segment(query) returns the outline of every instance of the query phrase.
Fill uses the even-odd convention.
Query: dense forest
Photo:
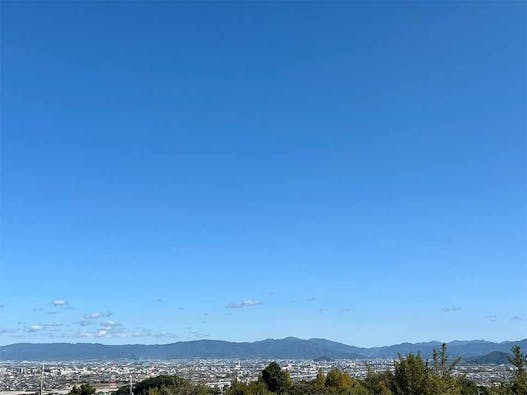
[[[512,381],[491,387],[480,386],[463,376],[455,375],[454,370],[460,359],[451,360],[447,354],[446,344],[439,349],[434,349],[431,361],[426,361],[418,354],[401,355],[394,362],[394,371],[376,372],[369,370],[366,377],[362,379],[352,377],[346,372],[336,369],[330,371],[326,374],[321,370],[313,380],[293,383],[287,371],[282,369],[278,363],[272,362],[262,372],[257,380],[246,383],[234,380],[229,387],[223,389],[215,389],[199,384],[194,384],[187,380],[177,376],[160,376],[144,380],[132,386],[134,395],[211,395],[215,394],[238,395],[302,395],[306,394],[317,395],[527,395],[527,359],[518,346],[513,347],[510,362],[514,369]],[[96,389],[87,384],[72,389],[69,395],[93,395]],[[129,395],[129,386],[119,388],[115,395]]]

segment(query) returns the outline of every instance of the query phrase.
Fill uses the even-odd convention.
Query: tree
[[[452,373],[454,369],[461,360],[460,356],[450,363],[447,352],[447,345],[443,343],[440,350],[434,348],[432,353],[433,361],[433,367],[432,371],[433,375],[431,379],[440,394],[462,394],[463,392],[467,393],[477,393],[477,387],[470,387],[466,381],[464,381],[460,378],[453,378]]]
[[[273,395],[267,388],[265,384],[262,380],[254,381],[247,383],[243,383],[236,379],[232,381],[230,387],[226,390],[226,395]]]
[[[381,372],[383,373],[374,372],[368,364],[366,364],[367,371],[367,375],[364,381],[364,385],[371,394],[380,395],[389,395],[393,394],[390,388],[392,386],[393,378],[393,374],[389,371]]]
[[[69,393],[69,395],[93,395],[95,392],[96,390],[97,389],[89,384],[83,384],[79,386],[74,386]]]
[[[398,361],[394,361],[394,378],[392,386],[392,391],[394,394],[405,395],[430,395],[437,394],[436,383],[430,378],[430,370],[421,357],[419,353],[415,355],[411,353],[404,358],[400,354]]]
[[[434,348],[433,351],[433,363],[434,373],[442,379],[447,379],[451,378],[451,374],[454,369],[461,360],[461,357],[456,358],[452,363],[448,364],[448,356],[446,351],[447,347],[446,343],[443,343],[440,351]]]
[[[327,375],[325,382],[325,386],[330,389],[332,393],[347,394],[367,394],[368,392],[366,388],[357,380],[351,377],[348,372],[344,372],[338,369],[332,369]]]
[[[269,390],[270,391],[278,393],[282,393],[286,392],[292,386],[292,382],[289,375],[288,371],[283,371],[278,363],[272,361],[262,372],[262,377],[264,382]]]
[[[349,391],[353,386],[353,382],[351,376],[347,372],[343,372],[337,369],[333,369],[328,372],[325,383],[326,387],[330,387],[340,392]]]
[[[515,368],[514,380],[512,384],[512,389],[514,394],[521,395],[527,395],[527,373],[525,369],[527,364],[527,358],[521,351],[520,346],[515,346],[512,348],[513,358],[509,357],[509,361]]]
[[[133,386],[133,395],[204,395],[213,394],[215,390],[199,384],[194,384],[187,380],[178,376],[172,375],[160,375],[160,376],[149,378],[139,382]],[[129,386],[122,386],[113,395],[129,395]]]

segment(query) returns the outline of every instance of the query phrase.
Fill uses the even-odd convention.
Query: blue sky
[[[1,148],[2,242],[0,276],[0,345],[16,342],[84,341],[108,343],[157,343],[205,338],[241,341],[290,336],[327,338],[365,347],[408,341],[467,339],[511,340],[527,337],[527,309],[523,289],[527,277],[525,156],[526,108],[525,4],[521,2],[439,3],[40,3],[2,2],[2,81]]]

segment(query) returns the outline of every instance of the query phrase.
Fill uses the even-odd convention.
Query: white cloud
[[[55,307],[62,307],[68,304],[67,303],[65,300],[55,299],[57,300],[53,300],[52,303]]]
[[[251,307],[256,306],[262,304],[262,302],[260,301],[250,299],[237,303],[233,303],[233,302],[226,305],[226,308],[234,309],[239,308]]]
[[[123,326],[119,323],[109,320],[111,321],[101,322],[100,324],[100,328],[101,330],[110,331],[114,332],[117,331],[117,327],[119,327]]]

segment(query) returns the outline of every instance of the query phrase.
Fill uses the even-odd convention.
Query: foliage
[[[369,365],[367,365],[368,372],[366,377],[364,381],[364,385],[370,394],[387,395],[392,395],[391,387],[393,386],[393,374],[388,371],[380,373],[372,371]]]
[[[513,357],[508,359],[515,368],[514,380],[512,384],[512,390],[514,394],[519,395],[527,395],[527,373],[526,371],[527,359],[526,355],[522,353],[519,346],[514,346],[512,349]]]
[[[394,376],[392,388],[392,393],[399,395],[432,395],[438,392],[434,385],[437,383],[431,379],[431,370],[419,354],[415,355],[411,353],[404,358],[400,354],[398,361],[394,361]]]
[[[202,395],[213,394],[215,391],[203,385],[196,385],[185,379],[174,375],[163,375],[146,379],[133,385],[133,395]],[[129,395],[129,386],[124,386],[119,388],[115,395]]]
[[[83,384],[79,386],[74,386],[68,395],[92,395],[96,392],[96,388],[92,386],[89,384]]]
[[[236,379],[232,382],[230,387],[226,390],[226,395],[272,395],[274,392],[269,391],[266,385],[261,378],[259,380],[248,383],[243,383]]]
[[[447,346],[444,342],[441,347],[441,350],[433,349],[433,365],[434,373],[442,379],[447,379],[451,378],[452,372],[457,364],[461,361],[461,357],[456,358],[452,363],[448,363],[448,355],[446,351]]]
[[[288,372],[281,369],[280,365],[275,362],[271,362],[262,372],[262,377],[264,382],[269,390],[269,391],[277,393],[286,393],[288,389],[292,388],[292,382]]]

